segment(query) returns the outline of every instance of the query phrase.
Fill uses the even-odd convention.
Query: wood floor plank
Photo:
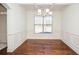
[[[65,44],[60,40],[53,40],[51,39],[52,40],[47,39],[49,40],[45,39],[47,40],[43,39],[45,40],[41,39],[43,40],[37,39],[30,39],[25,42],[18,48],[12,53],[10,54],[15,55],[78,55],[76,53]]]

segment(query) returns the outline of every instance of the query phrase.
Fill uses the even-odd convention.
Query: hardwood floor
[[[12,53],[9,54],[14,55],[78,55],[76,53],[65,44],[60,40],[49,40],[45,39],[47,40],[43,39],[44,40],[36,39],[38,40],[34,39],[30,39],[25,42],[18,48]]]
[[[0,51],[0,55],[7,55],[7,47],[1,50]]]

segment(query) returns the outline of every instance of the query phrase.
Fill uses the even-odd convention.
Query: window
[[[35,16],[35,25],[34,23],[35,27],[35,33],[51,33],[52,31],[52,16],[43,16],[37,15],[39,16]]]

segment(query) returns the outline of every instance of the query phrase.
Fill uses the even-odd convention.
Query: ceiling
[[[28,10],[32,10],[39,9],[44,9],[48,8],[52,10],[61,10],[70,4],[20,4],[21,6]]]

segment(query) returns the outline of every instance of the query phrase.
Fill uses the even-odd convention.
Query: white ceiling
[[[28,10],[32,10],[30,9],[34,10],[37,9],[41,8],[39,9],[44,9],[48,8],[52,10],[61,10],[70,4],[20,4],[20,5]]]

